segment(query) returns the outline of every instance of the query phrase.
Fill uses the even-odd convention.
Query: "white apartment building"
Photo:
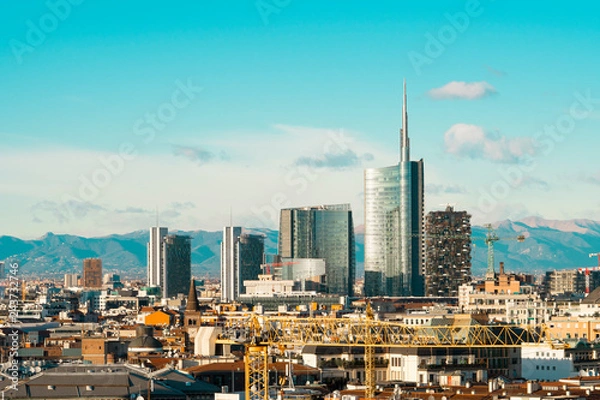
[[[547,303],[536,293],[526,286],[521,287],[522,292],[518,293],[495,293],[475,292],[474,285],[462,285],[459,289],[459,307],[463,313],[487,313],[490,320],[495,320],[511,324],[526,325],[537,325],[548,321],[550,314]]]

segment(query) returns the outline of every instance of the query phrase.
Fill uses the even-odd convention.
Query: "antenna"
[[[406,79],[404,79],[403,84],[403,90],[402,113],[402,123],[400,143],[401,154],[400,155],[400,162],[406,162],[410,161],[410,147],[408,135],[408,119],[407,102]]]

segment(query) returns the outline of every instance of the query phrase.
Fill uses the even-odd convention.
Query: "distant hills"
[[[81,273],[83,258],[102,257],[105,272],[116,272],[128,277],[146,277],[146,244],[148,240],[148,230],[125,234],[93,238],[49,233],[36,240],[23,240],[9,236],[0,236],[0,261],[11,257],[19,262],[21,275],[28,276],[60,277],[65,273]],[[516,221],[507,220],[494,224],[497,233],[501,240],[495,243],[496,266],[499,261],[505,261],[507,271],[513,272],[542,273],[546,270],[571,268],[597,265],[597,260],[589,258],[589,253],[600,252],[600,222],[588,220],[574,220],[556,221],[531,217]],[[221,232],[198,231],[172,231],[172,233],[189,235],[192,239],[192,273],[198,277],[215,277],[219,276]],[[481,276],[485,273],[487,258],[487,248],[484,241],[487,229],[476,225],[473,229],[473,275]],[[363,276],[364,244],[364,229],[358,225],[356,236],[357,276]],[[266,229],[247,229],[251,232],[264,234],[266,252],[276,253],[277,231]],[[521,233],[528,238],[521,243],[514,239]]]

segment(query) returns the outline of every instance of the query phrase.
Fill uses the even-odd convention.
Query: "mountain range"
[[[48,233],[36,240],[23,240],[10,236],[0,236],[0,260],[10,259],[19,263],[19,273],[24,276],[61,277],[66,273],[81,273],[83,258],[98,257],[102,259],[104,272],[118,273],[125,277],[144,278],[146,273],[146,246],[149,234],[146,229],[125,234],[115,234],[103,237],[87,238],[73,235]],[[506,220],[493,224],[496,233],[500,239],[494,246],[496,263],[504,261],[506,271],[540,274],[547,270],[596,266],[598,261],[589,257],[590,253],[600,252],[600,222],[589,220],[547,220],[537,217],[531,217],[516,221]],[[189,235],[192,239],[192,274],[198,277],[218,277],[220,266],[220,247],[222,232],[198,231],[171,231],[170,233]],[[472,271],[475,276],[483,276],[487,266],[486,227],[474,226],[472,230]],[[363,276],[364,244],[364,229],[359,225],[356,229],[356,244],[357,276]],[[263,228],[246,230],[265,235],[265,252],[276,254],[278,231]],[[527,238],[522,242],[514,239],[523,234]]]

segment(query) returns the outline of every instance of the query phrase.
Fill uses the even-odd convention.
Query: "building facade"
[[[85,289],[96,288],[102,288],[102,263],[101,259],[97,258],[88,258],[83,260],[83,286]]]
[[[425,225],[426,245],[425,282],[425,296],[431,296],[454,297],[458,296],[459,286],[470,281],[471,267],[471,232],[470,215],[465,211],[454,211],[453,207],[449,206],[443,211],[431,211],[427,216]]]
[[[168,233],[168,228],[164,227],[151,227],[150,232],[149,241],[147,247],[147,282],[148,286],[161,286],[165,276],[163,275],[164,269],[163,262],[164,258],[163,251],[163,242]]]
[[[245,290],[244,281],[257,280],[261,272],[260,266],[262,263],[264,255],[264,237],[260,235],[242,233],[242,227],[225,227],[223,231],[223,239],[221,245],[221,297],[222,301],[229,302],[239,299],[240,294],[244,294]]]
[[[238,264],[238,260],[237,243],[241,234],[241,227],[224,227],[223,234],[223,239],[221,245],[221,300],[227,302],[235,300],[237,276],[236,271]]]
[[[423,272],[424,262],[424,161],[410,161],[410,147],[408,133],[408,122],[406,92],[404,85],[403,120],[401,135],[400,162],[396,165],[383,168],[367,169],[364,174],[365,212],[365,296],[418,296],[424,294]]]
[[[69,273],[64,275],[64,287],[67,288],[75,287],[79,286],[79,280],[80,276],[77,274],[71,274]]]
[[[569,269],[567,270],[561,270],[547,271],[545,277],[545,285],[546,291],[550,296],[565,295],[576,293],[584,293],[586,290],[586,277],[584,273],[579,273],[577,269]],[[592,290],[597,286],[597,275],[592,274],[592,276],[588,278],[591,283],[589,289]]]
[[[256,280],[261,273],[261,264],[263,263],[264,253],[264,237],[259,235],[243,233],[239,238],[238,245],[239,262],[238,273],[239,276],[237,286],[239,290],[236,299],[240,294],[244,294],[246,289],[242,282],[249,280]]]
[[[281,210],[278,249],[279,255],[284,259],[321,259],[325,260],[326,291],[330,294],[347,295],[351,296],[353,293],[356,263],[355,256],[355,242],[352,212],[349,204],[337,204],[285,209]]]
[[[163,298],[168,298],[176,296],[179,294],[187,294],[191,277],[191,239],[189,236],[177,235],[168,235],[164,238],[163,245],[163,273],[164,279],[160,285]]]

